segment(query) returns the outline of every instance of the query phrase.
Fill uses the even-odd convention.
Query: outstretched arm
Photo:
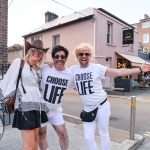
[[[105,75],[106,76],[115,76],[113,77],[118,76],[125,76],[135,74],[141,73],[139,72],[143,71],[141,72],[146,72],[150,71],[150,64],[143,63],[140,68],[134,68],[130,69],[124,68],[119,69],[107,68]]]

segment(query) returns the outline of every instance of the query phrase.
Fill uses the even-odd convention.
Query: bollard
[[[131,96],[131,108],[130,121],[130,139],[133,140],[134,140],[135,126],[135,121],[136,107],[136,96]]]

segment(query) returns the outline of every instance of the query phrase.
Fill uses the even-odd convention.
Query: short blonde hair
[[[38,66],[40,66],[40,68],[43,64],[44,57],[45,53],[43,53],[42,57],[38,62]],[[29,53],[31,50],[30,48],[25,56],[24,60],[28,61],[30,56]]]
[[[76,47],[74,51],[74,52],[76,56],[77,57],[79,53],[85,50],[89,50],[89,51],[92,56],[94,48],[93,47],[91,44],[87,43],[82,43],[77,46]]]

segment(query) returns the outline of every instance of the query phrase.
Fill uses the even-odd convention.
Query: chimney
[[[144,19],[146,19],[150,17],[146,14],[144,14]]]
[[[45,14],[45,22],[50,22],[59,17],[58,16],[58,15],[55,14],[51,12],[47,11]]]

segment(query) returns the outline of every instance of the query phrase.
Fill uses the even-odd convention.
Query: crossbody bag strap
[[[24,66],[24,61],[25,60],[21,59],[20,67],[18,76],[17,81],[16,88],[16,92],[18,87],[19,81],[19,80],[21,77],[22,70]],[[23,86],[23,84],[22,86],[24,90],[25,90]],[[22,82],[20,83],[22,84]],[[21,80],[22,80],[22,79],[21,78]],[[15,94],[16,94],[16,93],[15,92]]]
[[[22,59],[21,60],[21,67],[20,65],[21,73],[24,66],[25,61]],[[22,83],[22,78],[20,73],[21,83],[21,85],[24,93],[26,93],[25,89]]]

